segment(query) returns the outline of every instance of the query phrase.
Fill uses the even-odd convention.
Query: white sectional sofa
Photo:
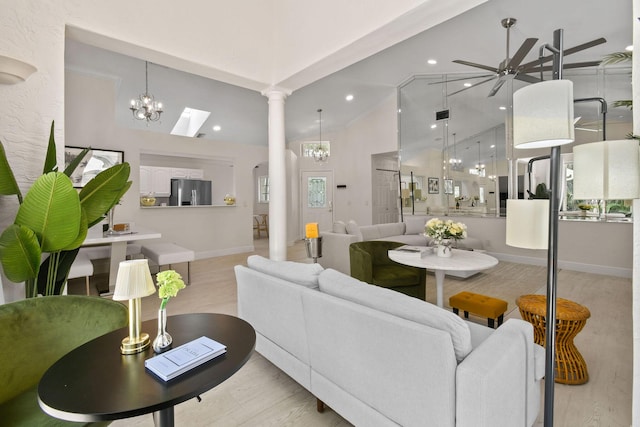
[[[319,264],[303,264],[286,261],[273,261],[255,255],[248,258],[246,266],[235,266],[238,294],[238,314],[255,328],[257,335],[256,350],[332,409],[356,426],[434,426],[505,427],[530,426],[535,422],[540,408],[540,383],[544,370],[544,349],[534,343],[532,325],[519,319],[511,319],[495,330],[469,322],[441,308],[397,292],[364,283],[331,269],[324,270]]]
[[[331,268],[350,275],[350,268],[349,245],[354,242],[376,240],[383,240],[403,243],[408,245],[421,246],[427,246],[431,243],[432,239],[424,234],[425,223],[432,217],[428,216],[404,216],[404,222],[380,224],[365,226],[358,226],[353,220],[346,224],[341,221],[335,222],[331,231],[321,231],[322,243],[322,257],[317,261],[325,268]],[[483,246],[480,240],[469,237],[458,242],[456,247],[468,249],[482,250]],[[470,277],[478,271],[471,271],[467,272],[453,271],[446,274],[462,278]]]

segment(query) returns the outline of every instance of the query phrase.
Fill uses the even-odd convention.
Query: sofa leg
[[[469,313],[468,311],[464,311],[464,318],[467,319],[469,318]]]
[[[325,406],[324,402],[319,399],[316,399],[317,403],[317,412],[322,413],[324,412]]]
[[[501,314],[498,318],[498,326],[502,325],[504,318],[504,314]]]
[[[459,312],[458,308],[454,308],[456,307],[452,308],[453,312],[453,313],[457,315]]]
[[[493,328],[494,328],[494,319],[492,318],[488,318],[488,327]]]

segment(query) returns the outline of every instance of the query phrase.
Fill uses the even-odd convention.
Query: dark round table
[[[121,340],[128,335],[128,328],[123,328],[97,338],[73,350],[50,367],[41,379],[38,388],[38,398],[41,408],[51,416],[70,421],[83,422],[108,421],[153,413],[156,425],[172,427],[174,420],[174,406],[209,390],[228,379],[244,365],[250,357],[254,348],[256,336],[252,327],[242,319],[224,314],[199,313],[170,316],[167,321],[167,330],[173,337],[173,348],[205,335],[227,346],[227,352],[167,382],[163,381],[145,369],[144,360],[154,356],[152,348],[134,355],[121,355],[120,350]],[[157,331],[157,319],[142,322],[142,331],[147,332],[153,338]]]

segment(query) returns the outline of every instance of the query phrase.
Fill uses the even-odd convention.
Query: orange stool
[[[464,311],[464,317],[468,319],[469,312],[488,319],[488,326],[494,329],[494,319],[497,319],[499,327],[503,323],[504,315],[509,304],[503,300],[487,296],[464,291],[450,297],[449,304],[452,308],[454,313],[457,315],[460,309]]]
[[[573,339],[583,328],[591,312],[585,307],[568,299],[556,298],[556,343],[555,366],[555,382],[574,385],[586,383],[588,379],[588,374],[586,362],[574,344]],[[516,300],[522,318],[532,324],[534,328],[534,339],[537,344],[545,346],[546,342],[546,295],[523,295]]]

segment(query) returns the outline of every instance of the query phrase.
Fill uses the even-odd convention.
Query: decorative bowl
[[[144,196],[140,198],[140,201],[141,205],[146,206],[154,206],[156,202],[156,198],[152,196]]]

